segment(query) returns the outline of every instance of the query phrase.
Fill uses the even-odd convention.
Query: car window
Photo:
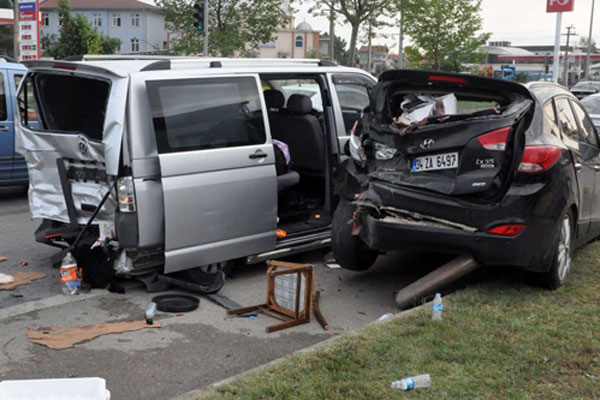
[[[598,142],[592,121],[581,106],[577,103],[572,101],[571,103],[574,111],[580,123],[581,129],[586,141],[590,144],[594,146],[598,147]]]
[[[270,79],[267,81],[263,82],[263,87],[266,88],[280,91],[284,95],[285,101],[286,107],[288,99],[294,94],[307,95],[310,99],[312,104],[312,108],[318,112],[323,112],[323,104],[321,94],[321,89],[319,84],[315,79],[307,78],[286,79],[282,80],[278,79]]]
[[[563,134],[569,137],[574,140],[580,141],[581,140],[578,134],[578,128],[576,120],[568,101],[566,98],[559,98],[555,100],[557,115],[559,124]]]
[[[343,117],[344,125],[344,131],[348,136],[354,124],[360,117],[365,108],[369,106],[370,101],[369,96],[369,89],[374,83],[363,77],[350,75],[337,75],[333,77],[334,86],[339,102]]]
[[[37,108],[37,105],[34,99],[34,95],[32,78],[28,77],[24,86],[17,95],[17,101],[21,118],[21,125],[32,128],[39,128]],[[19,79],[19,84],[22,76],[15,76],[15,80]]]
[[[4,81],[5,81],[3,73],[0,73],[0,121],[3,121],[7,120],[7,113],[6,94]]]
[[[229,77],[227,78],[192,79],[153,81],[146,82],[159,154],[165,153],[261,144],[266,142],[262,113],[258,89],[255,79],[251,77]]]
[[[589,114],[600,114],[600,96],[589,96],[581,100],[581,105],[582,104]]]
[[[551,119],[550,120],[556,123],[557,122],[552,100],[549,100],[544,107],[544,111],[547,117]]]

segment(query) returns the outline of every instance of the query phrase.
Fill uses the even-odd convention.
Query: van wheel
[[[372,266],[378,255],[376,251],[371,249],[357,236],[352,236],[352,224],[351,222],[354,209],[349,202],[345,200],[341,200],[334,214],[332,224],[332,251],[336,261],[339,265],[348,270],[361,271],[366,270]]]
[[[574,230],[573,227],[574,225],[571,210],[562,217],[560,224],[558,237],[554,245],[555,251],[549,271],[539,274],[539,282],[541,286],[554,290],[564,285],[571,268],[572,260],[573,246],[572,248]]]

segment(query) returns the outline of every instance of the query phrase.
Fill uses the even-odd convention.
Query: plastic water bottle
[[[147,324],[152,325],[154,316],[156,315],[157,307],[156,303],[152,302],[147,305],[145,316],[146,314],[146,320]]]
[[[74,295],[78,294],[81,282],[78,270],[77,262],[69,251],[64,258],[63,258],[59,272],[60,272],[60,278],[62,293],[65,295]]]
[[[432,320],[437,321],[441,321],[442,319],[443,304],[442,303],[442,297],[440,293],[436,293],[436,294],[433,301],[432,308],[432,317],[431,315]]]
[[[418,388],[423,388],[431,386],[431,378],[429,374],[423,374],[425,375],[420,375],[412,377],[407,377],[400,380],[392,382],[391,387],[393,389],[405,390],[406,391]]]

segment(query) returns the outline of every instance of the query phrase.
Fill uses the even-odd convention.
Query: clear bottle
[[[79,291],[81,280],[79,275],[77,263],[75,259],[69,251],[62,261],[60,269],[60,278],[62,293],[65,295],[74,295],[79,293]]]
[[[391,387],[393,389],[406,390],[404,391],[420,388],[430,387],[431,383],[431,378],[429,374],[423,374],[425,375],[420,375],[412,377],[407,377],[400,380],[392,382]]]
[[[433,301],[431,319],[435,321],[441,321],[442,319],[443,304],[442,303],[442,297],[440,293],[436,293],[436,294]]]
[[[147,305],[145,316],[146,314],[146,320],[147,324],[152,325],[154,316],[156,315],[157,307],[156,303],[152,302]]]

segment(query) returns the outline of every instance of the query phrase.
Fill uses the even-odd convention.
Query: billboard
[[[19,61],[34,60],[40,58],[40,54],[39,41],[40,37],[39,26],[40,21],[39,6],[39,0],[18,0],[18,17],[19,32],[18,37],[19,57]]]
[[[570,12],[574,10],[574,4],[575,0],[547,0],[547,11],[548,13],[553,12]]]

